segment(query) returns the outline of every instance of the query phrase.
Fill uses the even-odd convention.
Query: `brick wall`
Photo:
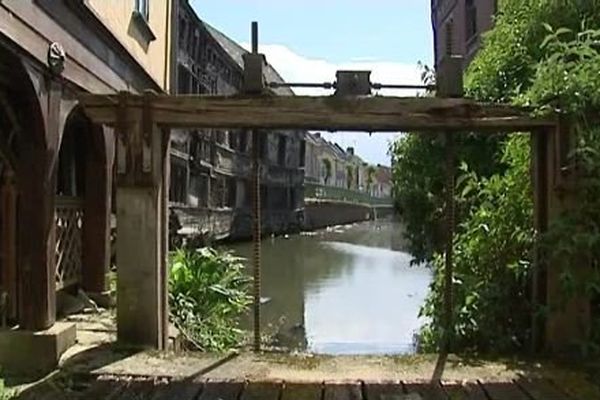
[[[434,49],[436,66],[446,54],[451,53],[465,56],[465,68],[475,55],[481,44],[481,34],[490,29],[493,23],[493,18],[496,8],[497,0],[431,0],[432,23],[434,36]]]

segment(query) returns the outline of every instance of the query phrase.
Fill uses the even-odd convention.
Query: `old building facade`
[[[306,133],[305,138],[306,145],[305,156],[305,176],[306,198],[326,197],[328,192],[331,195],[364,200],[370,196],[378,198],[389,198],[391,194],[391,185],[390,168],[379,165],[372,165],[366,162],[358,155],[353,147],[349,147],[345,150],[337,144],[323,138],[320,132]],[[326,190],[331,187],[337,190]],[[357,193],[354,197],[351,192]]]
[[[431,0],[431,14],[433,30],[434,43],[435,65],[439,64],[449,54],[465,56],[465,68],[470,63],[481,44],[481,34],[490,29],[493,23],[493,16],[497,9],[497,0]]]
[[[251,209],[253,192],[251,184],[251,163],[252,145],[249,132],[220,129],[216,127],[210,130],[173,130],[172,135],[170,207],[179,222],[176,226],[179,234],[186,236],[210,235],[216,238],[240,238],[249,237],[251,232]],[[179,0],[177,8],[178,24],[175,77],[176,94],[201,94],[228,95],[239,93],[242,87],[243,57],[246,50],[222,33],[199,18],[187,0]],[[298,226],[302,205],[302,199],[304,134],[296,131],[263,132],[260,140],[262,167],[261,203],[263,207],[263,227],[266,232],[280,232],[294,229]],[[284,82],[271,65],[266,65],[265,76],[267,82]],[[276,89],[276,95],[294,95],[290,89]]]
[[[112,129],[91,124],[78,104],[78,96],[83,93],[112,93],[123,90],[139,93],[148,89],[159,93],[168,90],[171,13],[171,1],[152,2],[141,0],[11,0],[0,2],[0,248],[0,282],[2,321],[26,331],[46,330],[56,324],[56,292],[80,287],[92,294],[101,294],[107,290],[106,276],[110,255],[111,190],[113,185],[114,137]],[[11,368],[11,347],[2,346],[0,365]],[[45,354],[37,354],[31,368],[48,368]],[[26,362],[26,355],[19,354],[16,359]]]

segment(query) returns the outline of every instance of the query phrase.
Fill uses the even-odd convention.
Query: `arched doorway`
[[[55,205],[56,213],[56,290],[82,288],[94,299],[106,291],[106,275],[108,271],[110,256],[110,215],[112,184],[112,132],[91,123],[79,106],[75,107],[70,113],[65,123],[58,156]]]
[[[44,193],[44,186],[40,183],[47,179],[46,148],[45,126],[38,96],[30,75],[17,53],[0,45],[0,308],[0,324],[7,325],[18,324],[22,327],[48,327],[52,322],[32,304],[31,298],[36,298],[38,294],[33,283],[39,267],[45,265],[46,243],[36,235],[40,233],[47,238],[52,233],[48,229],[51,225],[51,219],[40,196]],[[51,307],[52,300],[45,296],[44,301],[40,301],[40,309]]]
[[[59,149],[55,199],[56,216],[56,289],[60,290],[78,285],[81,281],[82,271],[82,245],[84,210],[85,180],[85,161],[87,157],[89,139],[87,134],[90,129],[90,122],[76,109],[69,116],[66,121]]]
[[[17,292],[17,243],[16,239],[17,233],[17,204],[16,163],[17,154],[16,143],[21,131],[21,126],[17,115],[9,101],[9,92],[4,86],[0,85],[0,307],[2,314],[0,325],[6,326],[15,322],[17,318],[17,307],[18,303]]]

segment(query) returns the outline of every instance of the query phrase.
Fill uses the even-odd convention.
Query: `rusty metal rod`
[[[444,334],[442,351],[447,354],[451,351],[454,331],[453,322],[453,244],[454,232],[455,210],[454,198],[455,186],[455,156],[454,139],[452,134],[446,132],[445,136],[446,154],[446,226],[446,243],[444,277],[444,319],[443,323]]]
[[[261,312],[260,308],[261,290],[261,210],[260,187],[260,145],[259,134],[256,130],[251,133],[252,137],[253,179],[253,266],[253,323],[254,345],[254,351],[259,352],[261,347],[261,327],[260,318]]]
[[[377,90],[382,89],[396,89],[400,90],[407,89],[418,89],[435,90],[437,86],[433,85],[429,85],[407,84],[390,84],[372,83],[371,86],[372,88]]]
[[[261,290],[261,210],[260,187],[260,135],[257,129],[250,132],[252,143],[253,177],[253,247],[254,245],[253,254],[253,333],[254,339],[253,346],[255,352],[259,352],[261,348],[261,312],[260,308]],[[251,25],[251,31],[252,53],[258,54],[258,23],[254,20]]]
[[[269,82],[267,85],[272,88],[287,87],[296,87],[311,88],[336,89],[336,83],[327,82],[319,83],[295,82],[297,83],[287,82]]]
[[[271,88],[288,87],[316,88],[331,89],[335,89],[337,86],[337,82],[309,83],[311,82],[270,82],[266,84]],[[402,84],[391,84],[371,83],[371,88],[376,89],[374,90],[384,89],[405,90],[410,89],[418,89],[435,90],[437,86],[433,85],[424,85]]]

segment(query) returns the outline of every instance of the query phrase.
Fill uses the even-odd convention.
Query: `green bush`
[[[600,222],[600,179],[600,131],[588,117],[596,113],[600,104],[600,32],[586,28],[600,25],[600,2],[596,0],[503,0],[493,29],[484,37],[482,49],[469,68],[466,75],[467,94],[480,100],[510,102],[533,107],[538,112],[558,112],[576,128],[568,173],[575,185],[571,189],[577,200],[555,220],[542,240],[552,261],[551,268],[560,268],[560,279],[565,300],[575,293],[587,295],[598,304],[600,295]],[[513,136],[502,147],[500,153],[508,169],[483,178],[468,160],[458,184],[458,203],[464,208],[458,216],[457,234],[453,245],[455,256],[454,304],[455,334],[454,350],[509,351],[522,348],[528,337],[531,312],[543,312],[547,310],[533,310],[528,303],[530,284],[528,274],[532,260],[532,250],[536,237],[533,229],[530,179],[529,140],[520,136]],[[443,261],[439,253],[435,258],[435,277],[429,297],[421,312],[431,319],[421,332],[422,347],[427,351],[439,347],[442,334]],[[587,266],[591,266],[591,273],[578,280],[578,271]]]
[[[461,350],[508,351],[522,347],[526,341],[530,323],[527,278],[533,245],[532,197],[529,170],[529,137],[525,135],[513,135],[507,142],[503,151],[502,160],[507,166],[506,172],[486,178],[478,176],[463,165],[463,174],[457,181],[458,202],[473,204],[463,222],[458,226],[454,244],[454,273],[453,292],[455,339],[453,347]],[[438,254],[434,261],[434,277],[429,295],[421,312],[430,321],[421,329],[420,346],[424,351],[435,351],[441,343],[443,328],[444,260],[442,254]]]
[[[10,400],[14,398],[15,394],[11,391],[5,387],[4,381],[0,378],[0,400]]]
[[[235,257],[231,253],[207,248],[197,250],[181,249],[172,254],[171,259],[169,302],[172,320],[194,347],[204,351],[223,351],[239,345],[244,335],[239,326],[241,316],[246,312],[251,300],[248,293],[250,279],[247,274],[241,258]]]
[[[433,260],[435,252],[443,251],[444,241],[444,217],[445,199],[444,192],[446,176],[446,157],[445,146],[439,135],[434,135],[423,133],[409,133],[392,144],[391,151],[393,159],[392,167],[393,191],[395,206],[402,218],[409,251],[412,255],[415,263],[429,262]],[[501,144],[501,136],[486,134],[463,134],[455,138],[457,158],[467,163],[475,173],[481,176],[488,176],[505,169],[496,154]],[[466,206],[461,203],[457,209],[458,220],[462,219]]]

